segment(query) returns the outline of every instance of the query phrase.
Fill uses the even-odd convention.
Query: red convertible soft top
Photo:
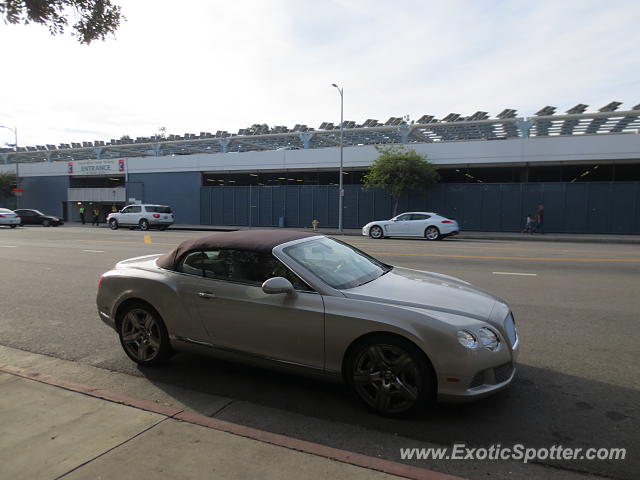
[[[261,252],[270,252],[276,246],[290,241],[317,236],[319,234],[285,230],[245,230],[232,232],[217,233],[184,241],[173,250],[162,256],[157,260],[157,266],[170,270],[176,270],[177,262],[185,253],[200,250],[233,249],[246,250]]]

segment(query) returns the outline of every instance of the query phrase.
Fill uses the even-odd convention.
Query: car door
[[[35,222],[36,216],[35,212],[34,212],[30,210],[20,210],[18,211],[17,211],[21,219],[21,223],[27,225],[36,223]]]
[[[385,233],[392,236],[403,236],[408,234],[409,225],[409,221],[411,217],[411,214],[401,214],[393,219],[385,228]]]
[[[419,213],[411,214],[411,219],[408,223],[409,225],[408,229],[407,234],[411,236],[417,236],[421,237],[424,236],[425,229],[429,224],[430,215],[426,214]]]
[[[186,284],[181,295],[187,295],[191,304],[192,314],[201,319],[212,345],[219,348],[241,352],[268,359],[320,369],[324,369],[324,303],[322,297],[305,284],[269,253],[238,250],[218,250],[189,253],[180,264],[183,271],[188,268],[202,269],[203,276]],[[274,276],[288,276],[296,289],[295,294],[265,294],[261,287],[263,281]],[[191,261],[189,255],[201,254]]]

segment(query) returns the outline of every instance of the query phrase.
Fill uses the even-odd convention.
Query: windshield
[[[393,268],[388,266],[351,246],[330,238],[323,238],[290,246],[284,249],[285,253],[309,270],[330,286],[337,289],[347,289],[356,287],[376,279]]]

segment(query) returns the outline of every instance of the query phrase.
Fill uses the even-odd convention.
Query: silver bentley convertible
[[[100,278],[97,301],[100,318],[117,332],[126,355],[141,365],[155,365],[167,360],[173,352],[186,350],[267,366],[274,366],[343,381],[366,406],[384,415],[403,416],[435,399],[460,400],[479,398],[505,388],[514,378],[518,339],[513,316],[506,302],[459,279],[445,275],[388,265],[347,244],[328,236],[283,230],[251,230],[208,235],[184,242],[167,254],[146,256],[122,261]]]

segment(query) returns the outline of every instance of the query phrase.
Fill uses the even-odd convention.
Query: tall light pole
[[[331,85],[338,90],[340,94],[340,105],[341,109],[340,120],[340,157],[339,180],[339,203],[338,226],[339,233],[343,234],[343,199],[344,195],[343,184],[343,146],[344,124],[343,116],[344,96],[344,88],[341,88],[335,83]]]
[[[0,124],[0,128],[3,128],[12,131],[14,134],[14,148],[17,153],[18,150],[18,141],[17,126],[13,128],[7,126],[1,125]],[[19,179],[19,164],[17,158],[16,161],[16,186]],[[18,206],[18,197],[16,194],[16,206]]]

